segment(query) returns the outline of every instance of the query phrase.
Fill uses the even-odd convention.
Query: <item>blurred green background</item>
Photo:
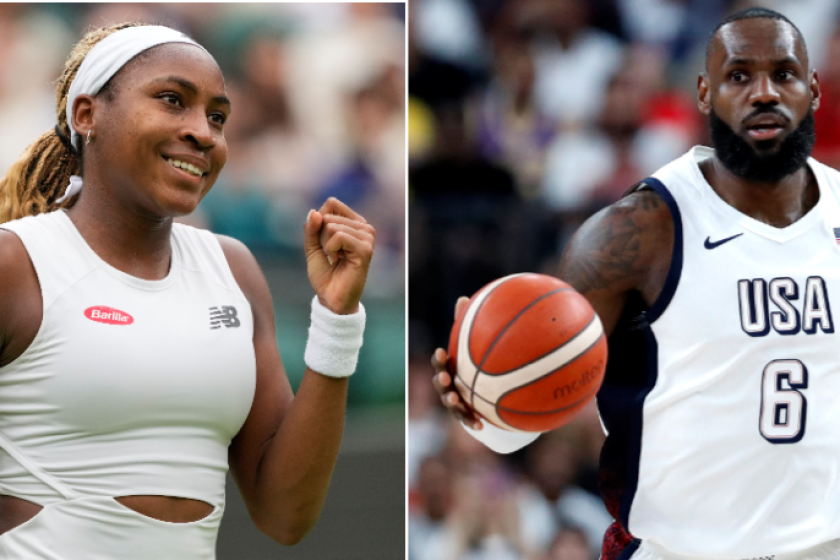
[[[310,208],[318,208],[328,196],[335,196],[352,206],[377,228],[377,248],[363,299],[368,315],[365,342],[350,389],[347,425],[339,459],[323,515],[312,534],[296,547],[284,548],[259,534],[248,518],[238,493],[229,480],[227,512],[222,523],[218,546],[219,560],[254,560],[266,558],[391,559],[404,556],[405,242],[405,5],[356,3],[208,4],[57,3],[53,4],[0,4],[0,129],[0,169],[4,172],[30,143],[55,124],[54,86],[69,51],[86,31],[125,20],[164,24],[185,32],[207,48],[222,67],[233,111],[225,131],[229,149],[228,165],[195,213],[181,221],[240,239],[254,252],[264,271],[274,298],[278,343],[288,377],[296,390],[304,372],[303,354],[309,322],[309,303],[313,294],[306,275],[302,246],[302,224]]]

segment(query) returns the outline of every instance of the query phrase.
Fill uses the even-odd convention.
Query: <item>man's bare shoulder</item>
[[[570,241],[560,263],[559,276],[585,295],[590,292],[604,290],[623,293],[633,289],[643,292],[656,292],[657,279],[661,276],[663,283],[670,261],[674,238],[673,221],[667,203],[651,188],[642,188],[632,192],[613,204],[596,213],[583,224]]]

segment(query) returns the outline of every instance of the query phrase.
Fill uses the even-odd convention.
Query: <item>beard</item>
[[[778,145],[777,150],[772,150],[776,140],[768,140],[757,142],[757,146],[763,153],[757,152],[712,110],[709,119],[712,143],[717,156],[723,164],[725,168],[737,176],[747,180],[762,183],[774,183],[799,170],[805,165],[815,143],[814,121],[813,108],[809,111],[794,131]]]

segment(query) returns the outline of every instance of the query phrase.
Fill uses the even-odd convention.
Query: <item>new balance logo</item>
[[[241,323],[237,316],[237,312],[234,306],[223,306],[220,308],[215,306],[210,308],[210,329],[219,329],[223,325],[228,328],[239,327]]]

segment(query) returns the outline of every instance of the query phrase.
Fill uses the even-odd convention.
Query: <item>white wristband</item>
[[[320,303],[316,295],[311,303],[311,323],[304,358],[305,363],[310,369],[326,376],[338,378],[347,377],[354,373],[358,360],[359,351],[362,345],[366,316],[364,308],[360,302],[358,312],[350,315],[335,314]]]
[[[537,432],[516,432],[502,429],[489,422],[481,420],[482,426],[482,430],[474,430],[461,422],[462,427],[473,437],[495,452],[502,454],[508,454],[518,450],[528,445],[537,439],[541,433]]]

